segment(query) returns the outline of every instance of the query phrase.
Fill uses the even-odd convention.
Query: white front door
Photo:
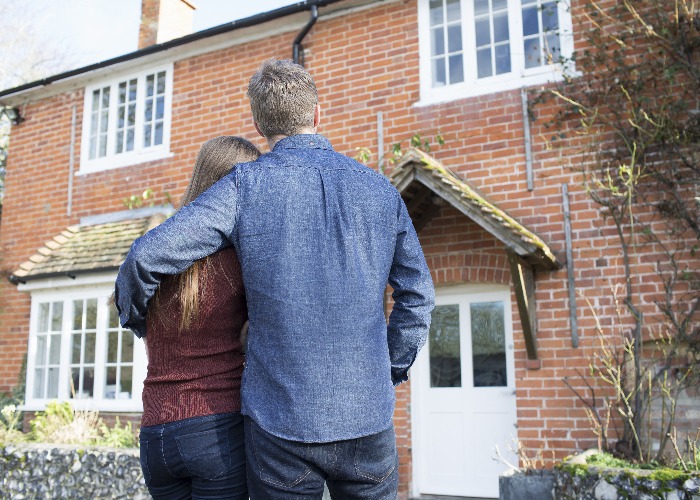
[[[498,475],[509,468],[497,459],[496,448],[511,463],[518,463],[512,449],[516,435],[516,410],[510,293],[508,288],[485,285],[438,290],[428,341],[419,354],[411,374],[413,437],[414,495],[427,494],[472,497],[498,497]]]

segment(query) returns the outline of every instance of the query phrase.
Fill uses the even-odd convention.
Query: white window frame
[[[144,342],[135,338],[134,343],[131,399],[113,399],[104,397],[104,385],[107,361],[108,300],[113,290],[115,276],[111,276],[109,281],[89,279],[94,282],[81,286],[40,288],[42,283],[30,283],[20,286],[31,293],[30,333],[28,346],[26,388],[24,410],[39,411],[45,409],[47,403],[54,400],[69,401],[74,409],[85,409],[112,412],[143,412],[142,398],[143,382],[146,376],[147,360]],[[92,297],[98,300],[95,354],[95,378],[93,398],[70,398],[69,382],[71,375],[71,343],[73,319],[71,314],[74,300],[91,299]],[[63,311],[59,370],[58,379],[58,396],[54,398],[37,398],[33,397],[39,313],[40,303],[63,301]],[[53,282],[48,285],[64,284],[62,278],[59,283]]]
[[[416,105],[420,106],[433,104],[547,83],[562,80],[565,72],[570,75],[575,73],[573,66],[565,68],[560,64],[551,64],[525,69],[525,55],[523,49],[522,18],[521,0],[508,0],[508,20],[510,40],[511,72],[479,79],[476,73],[476,34],[474,28],[474,0],[460,0],[463,52],[464,82],[438,87],[432,87],[432,75],[430,33],[430,15],[429,0],[418,0],[419,55],[420,75],[420,100]],[[564,0],[559,0],[557,4],[562,58],[569,60],[573,54],[573,31],[570,11]]]
[[[80,168],[76,175],[80,175],[117,168],[129,166],[172,156],[170,147],[172,112],[173,76],[174,66],[172,63],[142,70],[136,73],[123,74],[118,77],[100,81],[85,88],[82,128]],[[143,132],[145,119],[146,83],[146,77],[165,71],[165,94],[163,126],[163,142],[159,145],[147,147],[143,146]],[[134,150],[116,154],[116,143],[118,111],[119,106],[118,99],[119,84],[137,79],[137,95],[136,100]],[[92,106],[92,92],[106,87],[110,87],[109,113],[107,135],[107,156],[90,159],[90,142]]]

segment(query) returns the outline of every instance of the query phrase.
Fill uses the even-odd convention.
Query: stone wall
[[[74,445],[20,444],[0,448],[0,498],[25,499],[50,499],[81,498],[94,500],[103,499],[150,499],[140,467],[139,449],[88,448]]]
[[[687,474],[666,469],[656,470],[609,469],[589,466],[566,466],[550,470],[534,470],[524,474],[516,473],[504,474],[499,479],[499,500],[616,500],[620,499],[653,500],[657,499],[672,500],[700,500],[700,477],[697,473]]]

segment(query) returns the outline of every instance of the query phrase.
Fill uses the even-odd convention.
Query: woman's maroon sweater
[[[144,409],[141,426],[150,426],[198,416],[240,411],[240,387],[244,358],[240,341],[240,331],[247,318],[247,313],[240,264],[234,249],[230,247],[216,253],[206,260],[199,277],[199,317],[186,329],[179,331],[181,314],[177,277],[167,277],[160,285],[160,310],[148,313],[146,337],[148,368],[142,396]]]

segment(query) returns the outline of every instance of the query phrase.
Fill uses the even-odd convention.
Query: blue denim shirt
[[[242,164],[174,216],[135,241],[118,274],[115,292],[122,325],[133,330],[137,336],[144,336],[147,305],[163,275],[181,272],[195,260],[233,243],[241,261],[250,322],[242,394],[242,410],[267,431],[285,439],[307,442],[326,442],[355,438],[380,432],[391,426],[395,400],[394,386],[407,379],[407,372],[426,339],[435,296],[432,281],[415,231],[402,198],[387,179],[354,160],[334,152],[329,142],[321,135],[297,135],[281,139],[272,150],[254,162]],[[394,306],[387,326],[382,304],[387,282],[393,289]]]

